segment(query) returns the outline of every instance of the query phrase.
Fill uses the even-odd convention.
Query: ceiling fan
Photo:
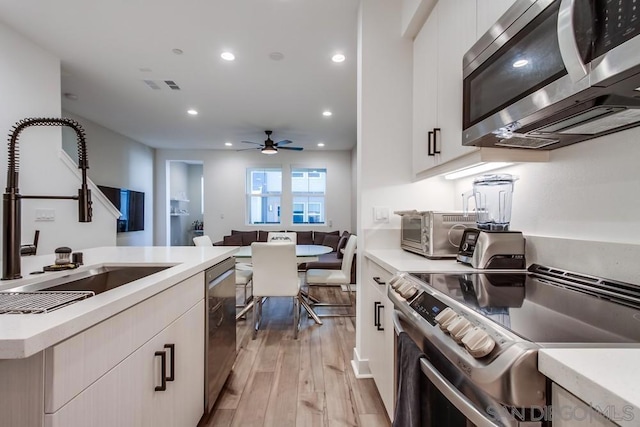
[[[282,149],[300,151],[304,149],[301,147],[290,147],[284,146],[293,142],[289,140],[282,140],[278,142],[274,142],[270,137],[273,131],[269,130],[265,130],[266,135],[267,133],[267,138],[264,142],[264,144],[261,144],[249,141],[242,141],[240,142],[257,145],[260,147],[255,147],[255,149],[260,149],[263,154],[271,155],[272,154],[277,154],[278,149]],[[244,151],[250,149],[244,149],[242,150],[236,150],[239,151]]]

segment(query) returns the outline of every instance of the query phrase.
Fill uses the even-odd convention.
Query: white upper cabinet
[[[477,27],[477,39],[483,36],[489,29],[506,11],[516,0],[477,0],[477,21],[476,19]]]
[[[438,165],[475,150],[477,148],[462,146],[461,128],[462,118],[462,57],[476,40],[476,0],[458,0],[456,1],[441,1],[437,3],[414,41],[414,63],[413,160],[413,172],[415,176]]]

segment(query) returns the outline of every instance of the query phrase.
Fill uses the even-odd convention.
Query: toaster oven
[[[397,211],[393,213],[401,216],[401,248],[407,251],[415,253],[431,259],[448,258],[455,258],[465,228],[476,226],[476,215],[470,213],[465,216],[462,212],[411,211]]]

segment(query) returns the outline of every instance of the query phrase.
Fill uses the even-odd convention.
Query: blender
[[[463,193],[463,206],[464,216],[469,214],[468,203],[469,199],[473,198],[475,202],[476,228],[467,228],[464,232],[459,248],[457,257],[458,261],[480,269],[522,269],[526,267],[524,254],[525,242],[522,232],[509,230],[514,182],[519,178],[508,174],[489,174],[475,178],[473,182],[473,190]]]

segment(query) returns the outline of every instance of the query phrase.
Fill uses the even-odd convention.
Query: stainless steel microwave
[[[465,55],[463,62],[463,145],[548,149],[553,149],[640,125],[640,4],[633,0],[517,0],[498,21]]]
[[[476,226],[476,214],[470,214],[466,216],[461,212],[410,211],[399,211],[393,212],[401,216],[401,249],[434,259],[443,258],[456,258],[460,242],[465,229]]]

